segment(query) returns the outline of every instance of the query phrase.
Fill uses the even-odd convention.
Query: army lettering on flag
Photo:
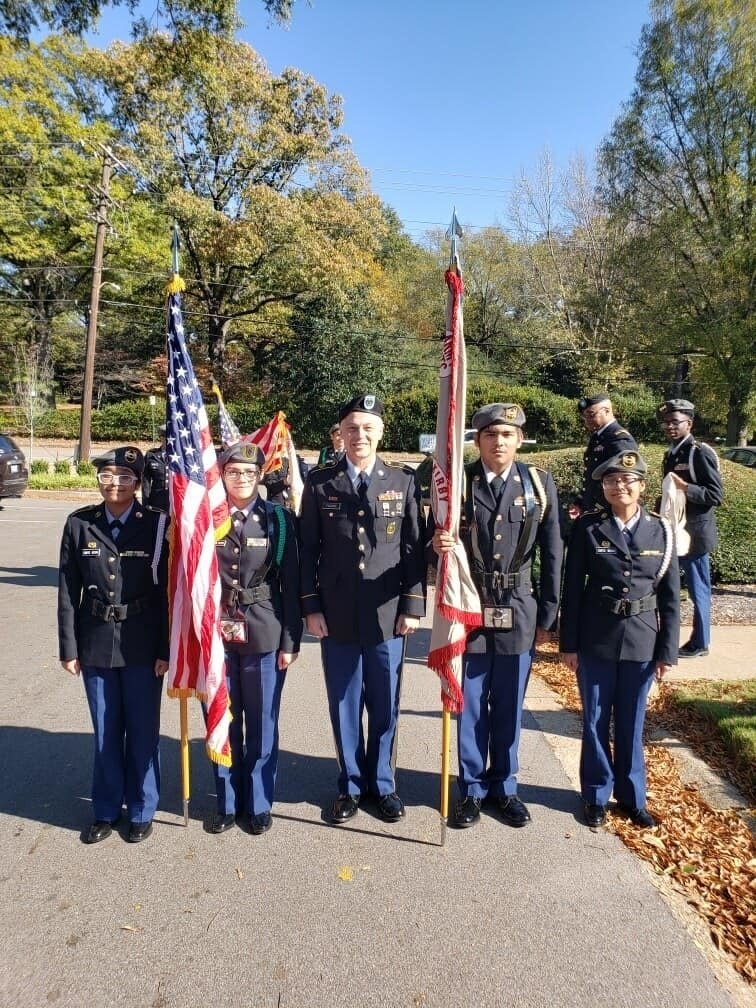
[[[445,276],[448,292],[445,336],[440,367],[436,441],[431,483],[431,506],[436,527],[451,533],[456,539],[455,548],[439,557],[436,581],[435,601],[428,664],[441,678],[443,707],[456,714],[462,710],[462,659],[469,629],[480,626],[482,621],[479,597],[472,579],[465,549],[459,538],[463,484],[465,402],[466,398],[466,354],[464,341],[462,304],[463,284],[455,252]]]
[[[169,583],[171,614],[170,651],[167,692],[172,697],[198,696],[207,707],[206,746],[209,758],[218,764],[230,765],[229,727],[230,713],[226,683],[224,651],[219,629],[221,590],[215,544],[230,528],[228,507],[205,408],[184,337],[181,301],[182,281],[175,275],[168,289],[168,366],[166,431],[170,505],[172,514]]]

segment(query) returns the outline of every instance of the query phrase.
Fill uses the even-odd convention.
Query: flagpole
[[[180,751],[181,787],[184,821],[184,826],[188,828],[189,818],[188,813],[190,793],[189,733],[188,724],[188,703],[186,695],[181,695],[179,699],[180,711]],[[179,274],[179,251],[180,245],[178,224],[174,221],[171,244],[172,272],[173,281],[178,282]]]
[[[180,696],[180,746],[181,780],[184,821],[184,826],[188,828],[189,818],[188,813],[190,793],[190,774],[188,720],[188,704],[186,696]]]
[[[441,828],[441,846],[445,845],[446,833],[449,815],[450,758],[451,712],[444,702],[442,708],[441,757],[441,783],[439,811]],[[455,270],[458,276],[460,275],[460,260],[457,245],[457,238],[462,232],[456,216],[456,208],[454,208],[447,235],[451,240],[449,268]]]
[[[444,706],[442,710],[441,771],[440,813],[441,825],[441,847],[445,844],[448,814],[450,762],[451,712]]]

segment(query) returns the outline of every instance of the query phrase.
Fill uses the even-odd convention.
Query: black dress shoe
[[[128,842],[133,843],[140,843],[152,834],[152,821],[145,822],[131,822],[128,835]]]
[[[96,820],[90,826],[83,839],[85,844],[94,844],[106,839],[111,835],[113,823],[107,820]]]
[[[584,812],[586,824],[590,827],[597,827],[606,824],[606,806],[599,804],[590,804],[586,803],[584,806]]]
[[[360,795],[346,794],[339,795],[326,815],[327,820],[333,824],[341,824],[352,818],[358,812]]]
[[[377,811],[380,818],[385,821],[390,822],[395,822],[404,817],[405,813],[404,805],[396,793],[392,792],[390,794],[379,796],[377,800]]]
[[[531,821],[531,817],[525,805],[516,795],[500,797],[497,800],[500,813],[505,823],[513,827],[522,827]]]
[[[209,832],[213,834],[220,834],[235,826],[235,818],[234,814],[225,814],[223,815],[215,815],[211,821],[209,828]]]
[[[482,798],[473,796],[469,796],[457,804],[454,811],[452,822],[455,828],[466,828],[471,826],[479,820]]]
[[[272,825],[272,817],[270,811],[265,811],[261,813],[251,815],[249,819],[249,827],[252,834],[259,835],[268,831]]]
[[[617,806],[619,811],[629,817],[633,824],[642,828],[653,828],[657,825],[656,821],[646,808],[635,808],[619,803]]]
[[[700,656],[705,656],[709,654],[708,648],[702,647],[696,647],[689,642],[680,647],[678,651],[678,657],[685,658],[690,658]]]

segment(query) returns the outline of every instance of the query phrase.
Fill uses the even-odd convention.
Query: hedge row
[[[543,445],[561,445],[584,441],[586,433],[574,400],[537,387],[508,385],[488,380],[474,380],[468,384],[468,425],[475,408],[490,402],[519,402],[527,417],[526,434]],[[416,451],[420,433],[432,433],[436,427],[437,393],[426,388],[385,396],[386,426],[383,447],[391,451]],[[160,402],[153,411],[146,400],[140,399],[105,406],[92,412],[91,435],[95,441],[148,441],[152,440],[153,418],[156,429],[164,420],[164,405]],[[640,386],[612,395],[616,415],[639,441],[663,442],[656,416],[657,401],[646,388]],[[79,432],[79,410],[47,410],[35,419],[35,437],[77,440]],[[227,403],[229,412],[242,433],[253,431],[268,421],[281,404],[260,400],[254,403],[241,401]],[[327,441],[327,427],[319,433],[306,417],[298,416],[295,405],[286,412],[298,446],[316,448]],[[0,414],[0,428],[14,434],[28,435],[28,428],[19,411],[3,410]],[[213,398],[208,395],[206,405],[212,429],[217,433],[217,408]]]
[[[741,465],[721,459],[721,468],[725,494],[723,504],[716,512],[719,537],[718,549],[712,554],[712,579],[717,582],[731,584],[756,584],[756,538],[752,532],[756,527],[756,473]],[[527,457],[529,461],[550,471],[557,487],[562,508],[566,508],[581,486],[582,474],[582,452],[576,448],[550,452],[534,452]],[[655,507],[661,492],[661,466],[664,447],[646,444],[641,451],[649,467],[647,478],[646,502],[651,507]]]

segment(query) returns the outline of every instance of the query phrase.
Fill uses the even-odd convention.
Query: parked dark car
[[[721,453],[723,458],[733,462],[738,463],[751,468],[756,468],[756,447],[729,447],[723,449]]]
[[[27,488],[29,473],[24,454],[9,435],[0,434],[0,499],[8,497],[21,497]]]

